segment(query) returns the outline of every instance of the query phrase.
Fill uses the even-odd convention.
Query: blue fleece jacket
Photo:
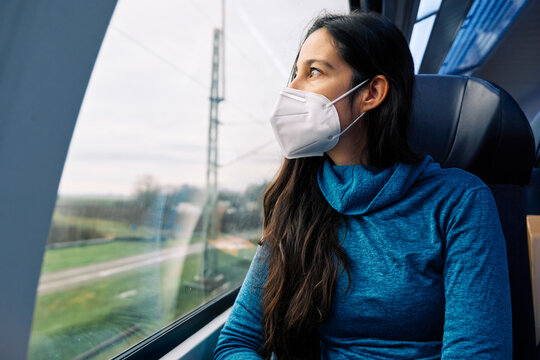
[[[340,230],[340,240],[350,259],[351,288],[344,294],[348,281],[346,272],[340,277],[333,296],[332,311],[329,321],[319,328],[321,343],[321,357],[325,359],[512,359],[512,350],[510,297],[505,243],[493,197],[488,187],[476,177],[459,169],[443,169],[428,156],[418,165],[397,164],[382,170],[371,166],[335,166],[328,159],[318,174],[319,187],[331,206],[348,218],[349,228]],[[259,351],[263,341],[261,301],[265,277],[262,249],[258,251],[219,339],[215,352],[215,359],[260,359]]]

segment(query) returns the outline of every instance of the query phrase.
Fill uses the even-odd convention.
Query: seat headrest
[[[509,184],[524,185],[528,184],[535,159],[535,147],[534,138],[528,121],[518,104],[506,91],[487,81],[477,78],[462,76],[430,75],[417,75],[416,79],[413,112],[410,126],[409,143],[414,150],[429,154],[444,167],[457,167],[477,175],[486,183],[495,184]]]

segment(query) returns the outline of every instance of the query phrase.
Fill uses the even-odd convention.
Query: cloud
[[[165,0],[150,3],[145,0],[131,0],[118,3],[95,65],[75,129],[61,181],[60,194],[129,194],[138,176],[149,174],[163,184],[180,185],[185,183],[205,186],[213,31],[221,22],[221,1]],[[227,1],[226,38],[226,99],[219,105],[219,119],[223,123],[218,130],[219,164],[234,163],[219,169],[218,178],[220,187],[240,189],[253,182],[260,182],[273,176],[281,161],[278,146],[274,144],[247,157],[242,155],[274,139],[268,119],[280,88],[286,85],[289,68],[293,61],[305,27],[311,17],[321,11],[328,1],[313,0],[308,7],[298,2],[277,0],[270,6],[262,6],[260,1]],[[347,10],[348,1],[335,1],[337,10]]]

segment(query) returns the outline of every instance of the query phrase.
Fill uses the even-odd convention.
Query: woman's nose
[[[289,85],[289,88],[298,89],[296,90],[301,90],[299,77],[298,76],[294,78]]]

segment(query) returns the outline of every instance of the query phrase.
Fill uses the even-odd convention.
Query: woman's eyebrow
[[[327,61],[318,59],[310,59],[303,62],[306,66],[310,66],[314,63],[320,63],[333,70],[335,67]],[[295,68],[297,67],[296,65]]]

